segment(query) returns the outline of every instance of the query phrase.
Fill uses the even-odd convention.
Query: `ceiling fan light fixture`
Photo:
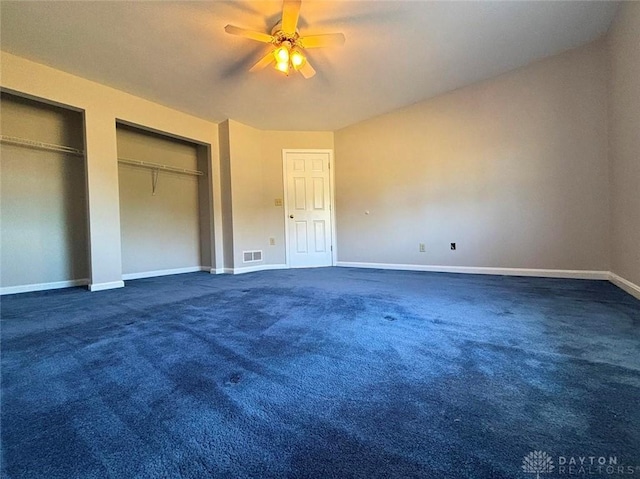
[[[299,70],[304,64],[306,62],[306,58],[303,53],[299,50],[298,49],[294,49],[291,53],[290,57],[291,61],[291,64],[295,70]]]
[[[277,63],[289,63],[290,57],[290,53],[291,45],[289,41],[285,41],[280,44],[280,46],[274,51],[274,55]]]
[[[289,74],[289,61],[278,61],[275,66],[276,70],[277,70],[287,75]]]

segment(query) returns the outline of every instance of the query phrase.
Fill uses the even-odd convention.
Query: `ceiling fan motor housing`
[[[274,38],[274,44],[278,45],[285,41],[289,41],[292,45],[296,45],[299,38],[299,33],[298,29],[292,34],[288,34],[281,30],[282,25],[282,21],[280,21],[271,29],[271,34]]]

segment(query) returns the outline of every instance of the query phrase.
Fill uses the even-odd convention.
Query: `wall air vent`
[[[243,261],[244,263],[253,262],[257,262],[262,261],[263,256],[262,255],[262,251],[260,250],[257,250],[253,251],[244,251],[243,254]]]

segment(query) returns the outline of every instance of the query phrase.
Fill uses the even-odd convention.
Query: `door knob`
[[[295,215],[291,214],[288,216],[292,219],[295,217],[293,216]]]

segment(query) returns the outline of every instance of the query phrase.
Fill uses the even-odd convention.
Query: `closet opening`
[[[123,280],[199,271],[209,271],[212,263],[211,246],[211,202],[207,146],[119,121],[116,128],[117,140]]]
[[[88,214],[83,112],[2,91],[0,95],[0,106],[2,113],[0,120],[0,290],[4,294],[51,289],[89,284]]]

